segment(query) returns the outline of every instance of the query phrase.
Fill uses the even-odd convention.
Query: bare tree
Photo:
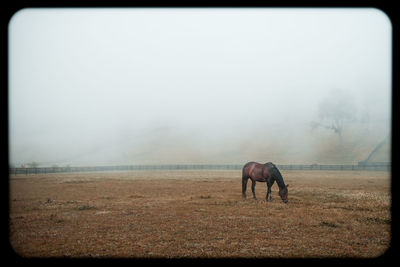
[[[355,116],[356,108],[354,101],[350,94],[344,91],[340,90],[333,90],[329,96],[325,98],[320,102],[318,112],[319,120],[311,122],[312,130],[320,127],[329,130],[333,131],[338,137],[338,141],[341,148],[343,144],[343,138],[342,133],[346,122],[350,122],[355,120]]]

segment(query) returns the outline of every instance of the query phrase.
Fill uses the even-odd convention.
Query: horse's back
[[[249,162],[244,165],[243,169],[250,167],[261,168],[259,169],[267,168],[271,168],[276,166],[271,162],[268,162],[264,164],[256,162]]]

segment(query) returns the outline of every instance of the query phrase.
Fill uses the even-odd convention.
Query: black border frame
[[[259,263],[280,263],[293,264],[297,261],[302,264],[323,264],[329,261],[335,264],[345,263],[378,264],[387,264],[395,258],[395,250],[397,250],[397,231],[395,227],[397,221],[394,210],[397,201],[397,197],[393,194],[397,184],[395,177],[397,172],[394,149],[398,144],[396,138],[398,131],[395,127],[397,120],[395,103],[397,98],[398,82],[398,49],[399,25],[395,1],[386,1],[371,0],[359,1],[355,0],[345,1],[341,0],[337,1],[309,1],[305,0],[297,1],[292,0],[242,1],[238,3],[219,1],[196,1],[184,2],[168,1],[167,3],[142,0],[138,1],[120,0],[59,0],[55,1],[45,0],[10,0],[2,2],[1,17],[1,27],[3,48],[1,54],[1,62],[3,69],[1,82],[3,95],[0,106],[3,115],[2,140],[4,160],[2,169],[7,173],[3,179],[2,208],[8,212],[3,212],[5,225],[1,236],[4,244],[2,254],[9,262],[20,264],[32,264],[39,263],[58,264],[62,263],[71,264],[81,263],[85,264],[99,264],[104,263],[115,264],[116,262],[124,264],[139,263],[165,263],[159,259],[128,259],[57,259],[23,258],[14,252],[9,241],[9,198],[8,159],[9,152],[8,145],[8,23],[15,13],[24,8],[112,8],[149,7],[166,8],[170,7],[195,8],[217,8],[222,7],[237,8],[256,7],[261,8],[265,7],[274,8],[377,8],[384,12],[390,19],[392,26],[392,121],[391,137],[392,147],[391,153],[392,161],[391,182],[392,204],[391,210],[392,214],[392,220],[391,224],[392,232],[391,244],[387,252],[375,259],[354,259],[350,258],[340,259],[333,258],[313,259],[265,259],[261,260],[247,259],[211,259],[217,263],[222,260],[226,263],[246,263],[250,260]],[[168,263],[176,264],[180,263],[184,264],[191,263],[193,259],[182,259],[180,260],[168,260]],[[206,264],[211,261],[208,259],[194,259],[202,261]]]

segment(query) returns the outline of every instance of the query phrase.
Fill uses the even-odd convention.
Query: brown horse
[[[285,185],[282,175],[278,169],[273,163],[269,162],[265,164],[261,164],[256,162],[249,162],[244,165],[242,172],[242,191],[243,199],[246,199],[246,194],[247,182],[250,177],[252,184],[252,192],[254,199],[257,199],[255,193],[255,189],[256,181],[261,182],[266,182],[268,189],[267,188],[266,200],[268,201],[272,201],[271,188],[275,180],[277,182],[279,189],[279,195],[285,204],[288,202],[288,185]],[[271,198],[268,200],[268,196]]]

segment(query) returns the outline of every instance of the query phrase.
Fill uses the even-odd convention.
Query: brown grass
[[[273,202],[265,202],[266,187],[265,183],[257,183],[256,190],[258,201],[252,200],[249,182],[246,202],[241,197],[241,171],[138,171],[133,172],[85,173],[10,176],[10,242],[15,251],[23,257],[218,257],[376,257],[385,252],[391,242],[391,216],[390,173],[384,172],[330,171],[282,171],[285,182],[289,184],[289,204],[284,204],[278,197],[276,184],[272,187]]]

